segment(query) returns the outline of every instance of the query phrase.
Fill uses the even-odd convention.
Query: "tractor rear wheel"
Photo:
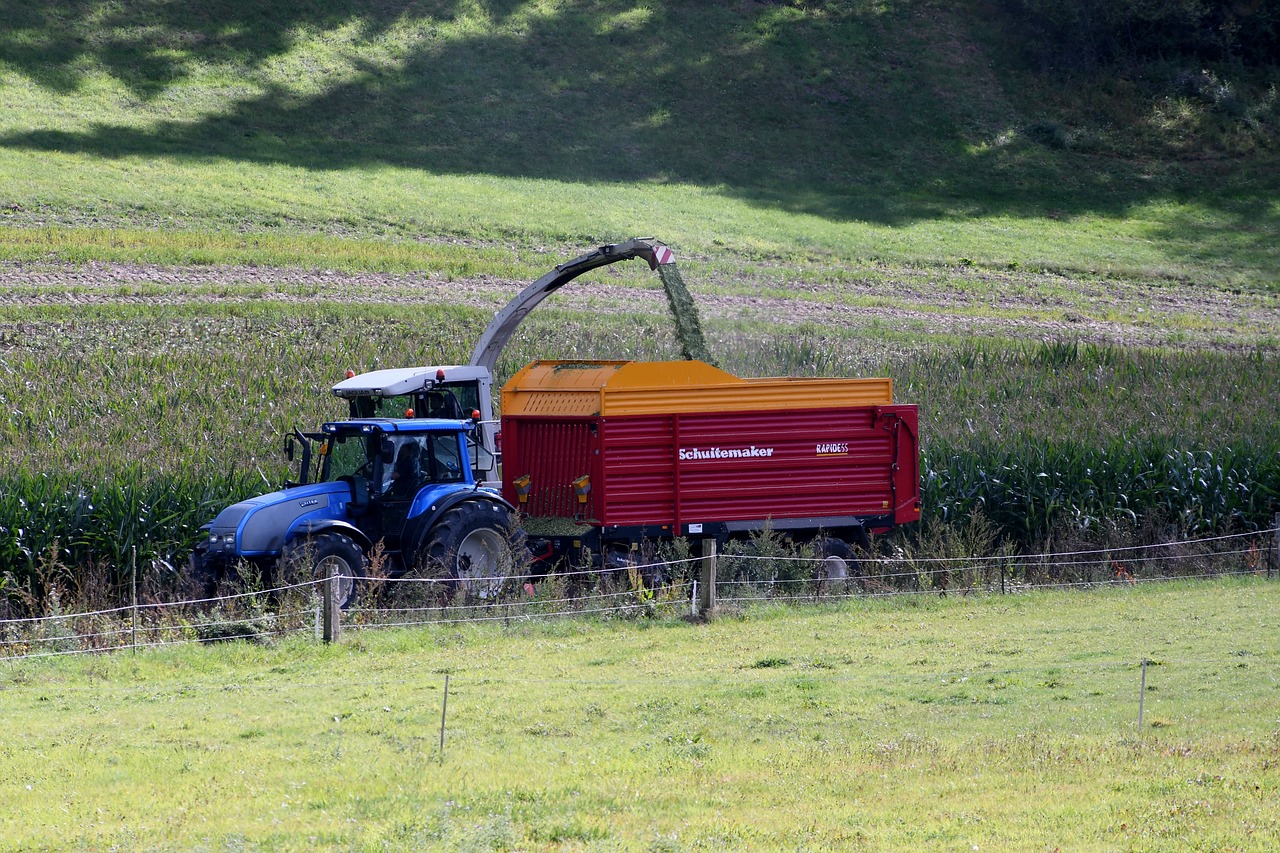
[[[489,502],[467,501],[446,511],[432,529],[419,556],[419,572],[429,577],[435,575],[450,578],[455,586],[481,599],[497,598],[511,573],[523,546],[521,534],[513,530],[509,513],[504,506]]]
[[[337,597],[341,608],[345,609],[353,603],[358,589],[358,580],[364,576],[364,556],[359,546],[348,536],[334,532],[328,532],[297,540],[286,547],[283,554],[284,576],[287,583],[309,578],[324,580],[336,572],[339,577],[337,584]]]

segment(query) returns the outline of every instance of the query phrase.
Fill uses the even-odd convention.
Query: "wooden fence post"
[[[331,570],[329,576],[325,578],[323,585],[323,642],[328,643],[334,643],[340,639],[341,627],[341,612],[338,591],[339,570],[335,565]]]
[[[699,615],[706,618],[716,606],[716,595],[715,590],[716,582],[717,542],[714,538],[702,539],[702,562],[699,595]]]

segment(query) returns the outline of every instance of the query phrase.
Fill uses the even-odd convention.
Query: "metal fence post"
[[[1139,697],[1138,722],[1138,730],[1140,734],[1142,730],[1144,712],[1146,684],[1147,665],[1149,661],[1144,657],[1141,662],[1141,671]]]
[[[335,643],[340,639],[341,627],[341,613],[338,592],[339,569],[335,565],[323,582],[323,642],[328,643]]]
[[[442,707],[442,714],[440,731],[439,748],[440,762],[442,765],[444,758],[445,736],[449,687],[449,673],[445,673],[445,677]]]
[[[131,621],[132,625],[131,632],[131,643],[132,651],[136,656],[137,644],[138,616],[137,581],[137,545],[131,548]]]
[[[699,616],[707,617],[716,606],[716,597],[715,588],[716,582],[717,542],[714,538],[702,539],[702,560],[699,602]]]

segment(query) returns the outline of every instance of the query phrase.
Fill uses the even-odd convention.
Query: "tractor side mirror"
[[[307,484],[311,465],[311,446],[306,436],[296,429],[284,437],[284,453],[291,466],[299,452],[294,445],[300,446],[301,452],[301,461],[298,469],[299,477],[297,481],[286,481],[286,488]]]

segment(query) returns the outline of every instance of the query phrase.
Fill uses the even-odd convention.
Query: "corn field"
[[[279,486],[286,473],[279,442],[284,431],[346,414],[327,389],[347,370],[408,364],[464,362],[487,318],[481,310],[343,305],[320,312],[277,305],[224,312],[79,315],[76,321],[27,318],[0,322],[0,569],[7,585],[21,585],[44,565],[101,568],[122,584],[134,552],[149,565],[171,567],[175,579],[202,524],[226,503]],[[1267,352],[1162,352],[1064,342],[1000,345],[894,339],[864,340],[817,328],[752,329],[712,324],[706,329],[709,347],[723,367],[741,375],[891,376],[897,400],[920,405],[924,507],[927,524],[962,524],[979,508],[1003,542],[1032,551],[1054,538],[1110,535],[1116,527],[1158,526],[1172,536],[1264,528],[1280,504],[1279,359]],[[499,382],[532,358],[580,357],[656,359],[678,357],[678,343],[663,318],[584,316],[548,311],[529,319],[499,365]]]

